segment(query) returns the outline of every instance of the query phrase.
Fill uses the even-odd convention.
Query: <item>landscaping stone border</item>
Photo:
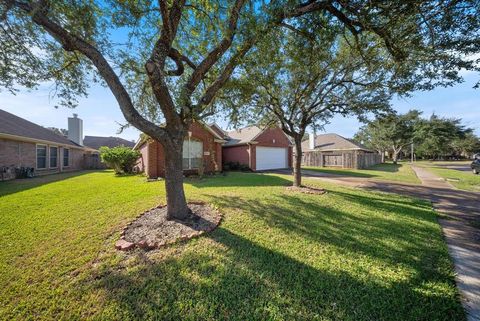
[[[161,248],[182,241],[186,241],[212,231],[220,224],[223,217],[221,213],[215,208],[208,204],[204,202],[192,201],[187,203],[190,205],[197,205],[209,207],[212,212],[216,213],[215,218],[212,225],[204,230],[198,230],[189,232],[187,235],[183,235],[177,238],[169,240],[154,242],[150,242],[143,240],[136,242],[130,242],[125,239],[125,235],[127,231],[136,221],[152,211],[167,207],[165,205],[160,205],[147,210],[138,215],[130,222],[123,228],[120,234],[120,239],[115,243],[115,247],[117,250],[126,251],[132,250],[136,248],[142,249],[147,251]]]

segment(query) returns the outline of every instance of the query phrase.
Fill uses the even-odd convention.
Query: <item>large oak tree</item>
[[[478,50],[478,6],[475,1],[357,1],[309,0],[302,2],[287,0],[280,1],[212,0],[174,0],[102,1],[84,0],[54,1],[0,0],[0,86],[12,91],[19,86],[31,88],[44,81],[54,81],[60,102],[67,106],[75,106],[75,96],[87,94],[90,81],[100,81],[111,89],[127,122],[160,142],[166,151],[166,182],[168,217],[184,218],[188,213],[183,187],[182,164],[182,144],[191,122],[215,114],[217,105],[215,99],[249,51],[271,30],[280,27],[295,31],[297,22],[307,16],[321,17],[326,23],[315,25],[316,28],[329,28],[334,23],[350,34],[357,44],[363,34],[373,35],[396,60],[415,64],[417,68],[398,68],[397,74],[410,79],[416,78],[420,69],[433,80],[419,85],[429,87],[434,82],[447,78],[447,82],[458,80],[457,66],[472,67],[463,57]],[[410,60],[411,52],[421,52],[424,59]],[[432,57],[438,58],[438,63],[432,63]]]
[[[376,46],[364,49],[361,56],[342,36],[342,31],[338,30],[338,25],[332,25],[327,29],[314,32],[310,27],[294,30],[277,30],[257,44],[251,55],[246,59],[243,73],[232,80],[230,85],[243,95],[241,104],[246,107],[249,115],[255,115],[253,121],[259,120],[267,125],[278,124],[287,135],[292,138],[294,146],[293,173],[293,186],[301,186],[302,143],[308,127],[320,127],[336,114],[361,116],[369,111],[376,112],[389,110],[390,91],[386,85],[388,72],[379,59]],[[263,61],[261,57],[270,57]],[[309,27],[314,22],[309,21]]]

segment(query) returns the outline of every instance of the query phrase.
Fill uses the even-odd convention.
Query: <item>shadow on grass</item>
[[[84,170],[82,171],[76,171],[45,175],[41,176],[37,176],[33,178],[17,179],[8,181],[0,182],[0,196],[4,196],[27,190],[52,183],[91,173],[102,173],[114,175],[111,171],[101,170]]]
[[[366,168],[366,170],[377,171],[388,172],[393,173],[398,172],[403,165],[402,164],[384,163],[383,164],[379,164]]]
[[[328,175],[356,177],[367,178],[372,178],[377,177],[377,175],[369,174],[346,169],[335,169],[327,167],[326,168],[320,167],[309,167],[307,168],[302,168],[302,171],[307,173],[308,175],[308,172],[315,172]]]
[[[275,175],[259,173],[226,172],[225,173],[212,176],[206,176],[203,178],[186,178],[184,182],[197,188],[214,187],[251,187],[253,188],[261,186],[288,186],[293,183],[289,180]]]
[[[186,245],[175,256],[153,262],[139,253],[141,263],[130,269],[108,269],[94,282],[97,287],[105,290],[107,301],[117,307],[99,317],[105,319],[113,312],[116,319],[212,320],[464,320],[463,310],[455,294],[440,287],[454,288],[449,259],[432,212],[426,204],[399,199],[392,201],[382,197],[357,195],[346,192],[329,192],[341,201],[357,203],[356,210],[369,209],[367,214],[352,213],[334,206],[322,205],[317,196],[303,197],[285,194],[254,200],[210,195],[212,201],[229,213],[240,210],[249,214],[245,218],[245,225],[257,221],[264,222],[270,227],[257,233],[270,233],[281,240],[262,245],[247,236],[251,228],[236,232],[222,226],[207,236],[213,243],[205,241]],[[361,265],[372,260],[382,260],[373,266],[390,270],[395,266],[408,267],[409,276],[379,279],[370,274],[368,265]],[[341,258],[337,265],[325,262],[338,260],[334,253],[344,258],[354,254],[366,258],[350,269],[342,267]],[[311,249],[311,253],[295,254],[288,244],[299,246],[299,241],[303,249]],[[381,215],[371,215],[374,210],[381,210]],[[327,244],[335,247],[336,251],[327,250]]]
[[[378,164],[359,171],[360,170],[348,169],[338,169],[326,167],[327,168],[317,167],[309,167],[302,169],[305,171],[311,171],[328,174],[343,176],[370,178],[380,177],[382,176],[380,172],[394,173],[398,172],[403,165],[401,164],[383,163],[385,164]],[[369,173],[364,172],[369,170]],[[374,173],[379,171],[379,174]]]
[[[114,315],[117,319],[209,320],[462,320],[462,310],[455,298],[419,291],[420,283],[430,281],[428,275],[414,275],[411,279],[397,281],[387,285],[372,279],[360,279],[340,270],[334,272],[313,267],[274,250],[259,245],[226,229],[220,228],[210,237],[225,248],[221,255],[192,252],[177,258],[171,258],[159,263],[148,262],[140,268],[129,271],[113,270],[97,282],[97,286],[106,290],[109,300],[113,300],[117,306]],[[102,319],[108,318],[105,314]]]
[[[360,253],[373,258],[382,260],[390,264],[403,264],[418,268],[418,257],[425,255],[440,257],[444,248],[442,239],[437,237],[434,244],[429,253],[425,253],[425,241],[433,239],[432,235],[438,235],[438,224],[430,206],[406,201],[391,201],[387,199],[370,196],[361,196],[345,192],[328,191],[328,193],[339,195],[344,202],[353,202],[359,205],[354,209],[364,208],[370,211],[378,211],[386,215],[372,216],[368,211],[363,215],[359,213],[352,213],[333,207],[320,205],[315,199],[302,198],[286,195],[277,196],[271,202],[254,202],[237,197],[227,197],[210,195],[214,203],[231,210],[241,209],[248,212],[267,223],[272,228],[279,228],[290,235],[311,241],[329,244],[347,252]]]

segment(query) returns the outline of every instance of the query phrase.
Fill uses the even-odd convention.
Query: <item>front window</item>
[[[37,169],[45,169],[47,165],[47,146],[45,145],[37,145],[36,147]]]
[[[198,169],[201,165],[202,161],[203,149],[203,142],[189,139],[184,141],[183,146],[183,169]]]
[[[69,149],[64,148],[63,151],[63,165],[64,167],[68,167],[69,165]]]
[[[55,168],[57,167],[58,159],[58,148],[56,147],[50,147],[50,168]]]

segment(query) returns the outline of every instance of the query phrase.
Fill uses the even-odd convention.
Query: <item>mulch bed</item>
[[[187,240],[201,235],[214,229],[220,224],[221,218],[221,214],[210,206],[204,203],[196,202],[187,204],[191,211],[190,216],[184,220],[166,220],[167,209],[166,206],[161,206],[148,210],[140,215],[123,229],[120,240],[115,245],[116,249],[126,251],[136,248],[140,248],[146,250],[150,250],[163,247],[181,240]]]
[[[306,186],[299,186],[301,187],[293,186],[289,186],[285,188],[287,189],[285,190],[292,192],[298,192],[308,194],[321,195],[326,193],[326,190],[319,188],[312,187]]]

